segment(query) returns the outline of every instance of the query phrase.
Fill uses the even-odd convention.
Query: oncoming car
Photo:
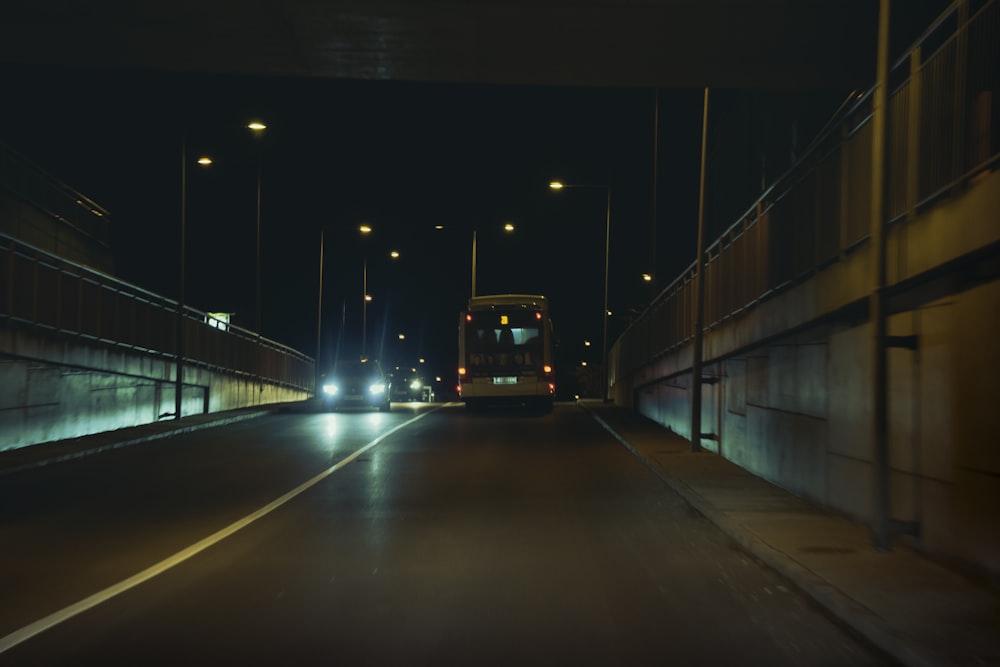
[[[333,371],[324,378],[321,387],[321,397],[326,409],[333,410],[344,408],[376,408],[382,411],[390,411],[390,388],[388,380],[377,361],[370,360],[360,361],[341,361],[335,364]]]

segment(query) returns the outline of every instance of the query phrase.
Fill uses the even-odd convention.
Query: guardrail
[[[761,195],[736,222],[706,248],[705,291],[705,330],[719,325],[839,261],[868,240],[871,219],[872,89],[849,100],[797,163]],[[889,135],[887,199],[890,224],[901,221],[956,191],[980,173],[996,166],[1000,157],[1000,5],[996,0],[957,3],[947,10],[891,69],[888,120]],[[631,374],[650,361],[689,342],[694,337],[694,279],[697,267],[695,261],[667,286],[628,327],[615,346],[616,373]]]
[[[258,379],[269,384],[312,392],[315,381],[314,361],[309,357],[250,331],[233,326],[222,329],[210,325],[207,314],[188,307],[179,312],[178,303],[107,275],[64,259],[4,235],[0,235],[0,318],[56,334],[130,350],[170,360],[178,356],[178,329],[182,332],[183,365],[205,368]]]

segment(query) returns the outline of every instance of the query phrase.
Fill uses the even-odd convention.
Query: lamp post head
[[[267,125],[261,121],[255,120],[248,123],[246,127],[252,131],[256,134],[264,131],[267,127]]]
[[[361,224],[359,227],[359,232],[362,234],[368,234],[372,232],[372,227],[367,224]]]
[[[563,189],[565,187],[563,183],[558,181],[553,181],[549,183],[549,185],[550,189],[558,191],[559,190]]]

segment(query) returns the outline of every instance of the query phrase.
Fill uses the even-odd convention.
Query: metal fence
[[[55,224],[45,227],[34,227],[24,224],[22,211],[3,207],[3,197],[0,191],[0,208],[4,209],[4,219],[0,220],[0,233],[6,233],[30,243],[52,250],[69,259],[77,261],[88,256],[93,265],[102,270],[112,271],[113,261],[111,250],[106,241],[109,229],[108,211],[95,202],[64,184],[4,144],[0,144],[0,186],[14,201],[21,202]]]
[[[853,248],[867,241],[871,228],[872,89],[850,101],[793,167],[764,192],[742,216],[706,249],[704,328],[711,329],[850,254]],[[959,188],[977,174],[995,166],[1000,158],[1000,8],[996,0],[954,3],[917,42],[891,69],[888,115],[888,171],[887,196],[889,223],[903,220]],[[662,291],[622,335],[616,347],[617,372],[631,374],[652,359],[676,349],[694,337],[695,262]]]
[[[289,388],[312,391],[315,383],[314,363],[312,359],[292,349],[238,327],[217,328],[210,325],[206,314],[186,306],[180,314],[178,303],[107,275],[87,268],[0,234],[0,318],[63,336],[94,342],[168,359],[176,359],[179,351],[178,340],[183,341],[183,364],[226,372]]]

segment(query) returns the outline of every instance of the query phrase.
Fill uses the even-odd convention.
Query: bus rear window
[[[467,344],[473,349],[483,349],[487,347],[516,347],[540,344],[541,338],[541,322],[533,312],[517,312],[508,314],[489,312],[487,313],[474,313],[471,321],[467,327]]]

